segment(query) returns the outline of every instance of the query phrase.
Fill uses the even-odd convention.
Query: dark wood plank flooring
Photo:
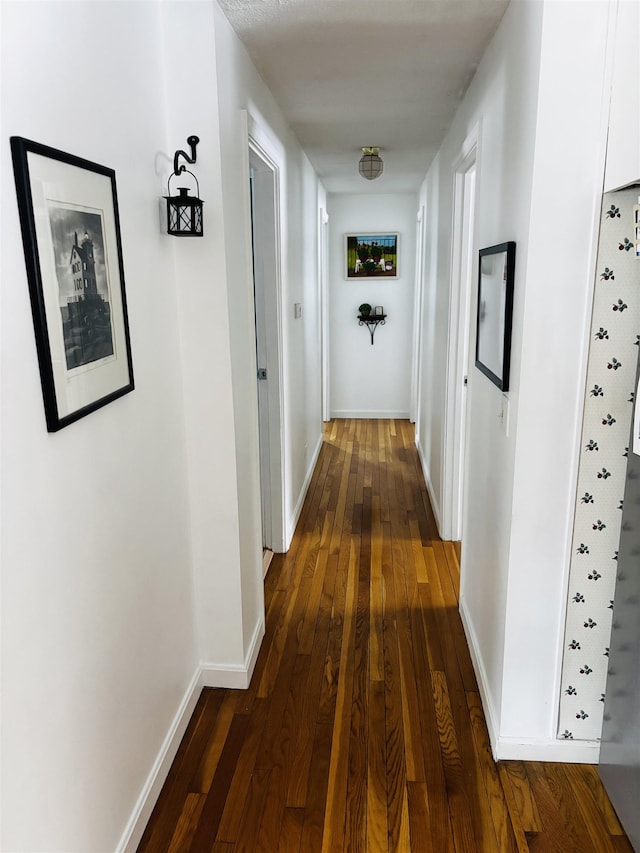
[[[327,424],[323,447],[290,551],[274,557],[266,579],[266,635],[248,691],[204,689],[139,848],[140,853],[238,853],[246,851],[301,853],[355,851],[417,853],[585,851],[632,851],[592,766],[493,761],[477,686],[457,608],[459,546],[439,539],[414,444],[413,427],[406,421],[344,420]]]

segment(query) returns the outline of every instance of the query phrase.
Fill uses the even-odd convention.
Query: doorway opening
[[[321,356],[322,374],[322,415],[324,423],[330,421],[330,398],[329,375],[330,371],[329,354],[329,324],[330,320],[329,311],[328,258],[328,231],[329,215],[322,207],[319,212],[318,253],[320,289],[320,309]]]
[[[249,174],[256,347],[261,510],[262,525],[263,569],[266,574],[272,553],[285,551],[284,514],[284,489],[282,431],[282,355],[279,202],[278,183],[279,171],[277,165],[253,136],[249,134]]]
[[[443,525],[443,539],[462,541],[464,512],[464,479],[466,467],[466,428],[468,379],[470,367],[471,307],[475,267],[474,248],[477,143],[475,139],[471,145],[465,144],[466,152],[461,155],[455,169],[454,186],[452,259],[451,293],[449,323],[449,355],[448,362],[445,443],[445,479]]]
[[[422,329],[421,322],[423,307],[423,290],[424,260],[426,239],[425,222],[425,209],[423,204],[418,211],[416,223],[416,260],[414,294],[413,352],[410,397],[410,421],[415,424],[415,434],[420,435],[420,399],[419,390],[421,386],[421,361],[420,356],[422,344]]]

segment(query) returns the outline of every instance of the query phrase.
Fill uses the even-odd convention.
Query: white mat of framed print
[[[377,233],[368,232],[357,234],[345,234],[345,279],[350,280],[375,278],[394,279],[398,277],[398,233],[381,232]]]
[[[134,385],[125,291],[115,178],[115,172],[111,169],[20,137],[12,137],[11,146],[47,427],[50,432],[55,432],[132,390]]]

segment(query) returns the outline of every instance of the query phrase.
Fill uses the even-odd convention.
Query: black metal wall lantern
[[[165,196],[167,203],[167,234],[180,237],[189,236],[203,237],[203,202],[199,197],[199,186],[196,176],[183,164],[179,164],[180,155],[190,164],[196,164],[196,147],[199,142],[198,136],[190,136],[187,140],[191,150],[191,156],[181,150],[176,151],[174,157],[174,169],[168,180],[168,196]],[[170,183],[172,178],[179,177],[184,171],[193,176],[196,186],[196,196],[189,196],[189,187],[177,187],[179,195],[171,195]]]

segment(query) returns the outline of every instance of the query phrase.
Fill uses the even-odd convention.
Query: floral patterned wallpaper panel
[[[603,200],[582,435],[565,635],[558,737],[564,739],[599,740],[601,735],[616,574],[616,563],[621,524],[628,445],[633,411],[634,387],[640,339],[640,262],[635,251],[634,207],[638,196],[638,188],[605,194]]]

